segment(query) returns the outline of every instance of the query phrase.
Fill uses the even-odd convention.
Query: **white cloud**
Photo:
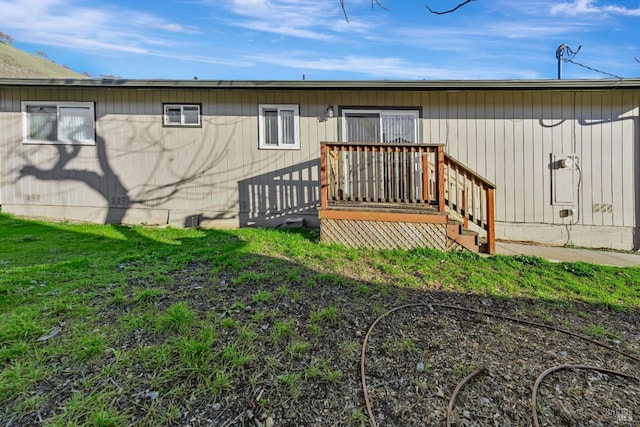
[[[335,33],[366,33],[374,26],[353,19],[348,24],[345,20],[338,2],[310,0],[218,0],[210,3],[217,8],[224,8],[232,13],[234,17],[226,18],[227,23],[233,26],[290,37],[315,40],[329,40],[335,38]],[[362,0],[357,0],[352,3],[362,3]]]
[[[302,28],[260,21],[244,21],[242,22],[237,22],[236,26],[252,30],[276,34],[283,36],[288,36],[316,40],[327,40],[331,39],[330,34],[326,33],[316,32]]]
[[[511,39],[541,40],[545,38],[551,38],[561,36],[570,35],[581,31],[590,26],[588,23],[581,23],[569,22],[562,25],[555,23],[546,23],[521,21],[519,22],[497,22],[487,26],[487,32],[484,34],[490,34],[494,37],[505,37]]]
[[[145,12],[118,8],[111,6],[85,6],[82,2],[71,0],[24,0],[17,2],[0,0],[0,27],[19,42],[63,47],[87,51],[92,53],[109,52],[146,53],[152,46],[167,46],[172,35],[197,32],[196,28],[182,25]]]
[[[534,73],[524,70],[500,70],[493,68],[481,70],[476,69],[472,70],[461,68],[450,67],[449,64],[444,64],[440,67],[434,67],[427,64],[414,62],[395,57],[379,57],[357,56],[310,58],[290,56],[289,57],[262,55],[251,57],[255,62],[276,65],[310,71],[323,71],[352,73],[359,74],[373,78],[396,79],[459,80],[484,78],[488,79],[501,77],[504,73],[514,72],[522,78],[533,78],[537,77]]]
[[[186,53],[155,51],[146,52],[149,56],[153,56],[175,60],[208,64],[220,65],[234,67],[249,67],[257,65],[253,62],[236,58],[223,58],[212,56],[199,55]]]
[[[557,4],[551,7],[550,12],[553,15],[564,15],[573,16],[589,14],[591,15],[598,14],[610,14],[628,16],[640,16],[640,8],[632,9],[624,6],[614,5],[597,5],[595,0],[574,0],[573,2]]]
[[[356,56],[352,56],[328,58],[315,58],[297,57],[293,56],[285,57],[274,55],[263,55],[251,57],[257,62],[307,70],[330,71],[337,71],[353,73],[359,73],[379,77],[388,77],[390,76],[408,78],[424,78],[434,70],[419,69],[414,65],[408,67],[409,63],[402,59],[389,57],[385,58]]]

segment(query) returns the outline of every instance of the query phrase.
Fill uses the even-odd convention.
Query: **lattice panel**
[[[447,240],[447,247],[446,251],[466,251],[467,249],[454,240],[449,238]]]
[[[321,241],[341,244],[348,247],[367,247],[379,249],[411,249],[421,247],[428,247],[444,251],[454,249],[446,233],[446,225],[441,224],[408,223],[398,222],[364,221],[321,219]]]

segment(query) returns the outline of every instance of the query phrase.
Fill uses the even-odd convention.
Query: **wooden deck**
[[[344,143],[326,142],[321,144],[321,206],[320,210],[321,240],[353,246],[364,246],[380,248],[409,248],[428,246],[447,251],[464,248],[474,251],[495,253],[494,205],[494,185],[446,154],[442,145],[424,144]]]

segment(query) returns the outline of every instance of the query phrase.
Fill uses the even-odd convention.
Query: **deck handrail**
[[[430,206],[461,219],[466,228],[472,222],[478,231],[486,235],[488,253],[495,253],[495,185],[445,152],[443,144],[391,143],[368,143],[322,142],[320,163],[321,185],[321,208],[327,208],[330,204],[353,203],[390,203],[408,206]]]
[[[485,178],[448,154],[444,154],[443,168],[442,168],[445,191],[441,193],[445,196],[438,200],[440,204],[445,203],[447,210],[462,219],[464,228],[469,228],[470,221],[486,233],[487,245],[487,252],[495,255],[495,184]]]
[[[457,165],[458,167],[462,168],[466,171],[476,179],[481,182],[486,186],[491,188],[495,190],[496,188],[495,184],[490,181],[479,174],[450,155],[445,153],[446,160],[453,165]]]

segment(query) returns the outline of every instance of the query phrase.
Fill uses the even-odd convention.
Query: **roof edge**
[[[276,90],[280,89],[299,90],[515,90],[532,90],[553,89],[558,90],[640,88],[640,78],[628,79],[621,79],[539,80],[341,80],[297,80],[293,81],[279,80],[174,80],[152,79],[86,79],[0,78],[0,87],[54,87],[105,88],[154,89],[161,88],[255,90]]]

